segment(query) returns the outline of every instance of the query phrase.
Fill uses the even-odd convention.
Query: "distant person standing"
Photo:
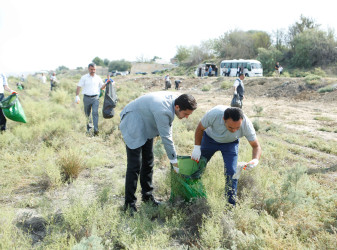
[[[212,66],[210,65],[208,69],[208,76],[211,76],[212,74]]]
[[[243,81],[245,77],[243,73],[241,73],[238,79],[236,79],[233,86],[234,88],[234,93],[235,95],[238,94],[241,102],[241,107],[239,108],[242,108],[242,101],[244,98],[244,86]]]
[[[281,75],[280,74],[279,70],[280,66],[278,61],[275,65],[275,71],[277,76]]]
[[[171,88],[171,82],[168,74],[167,76],[166,74],[165,79],[165,90],[168,90],[166,89]]]
[[[214,70],[215,74],[216,78],[218,74],[218,67],[216,65]]]
[[[88,66],[88,74],[82,76],[77,86],[75,102],[79,105],[80,99],[79,95],[81,88],[82,90],[83,96],[84,112],[87,118],[87,134],[94,128],[94,136],[98,136],[99,132],[98,126],[98,122],[99,114],[98,115],[99,101],[100,89],[104,89],[107,83],[104,84],[100,76],[96,75],[96,64],[91,62]],[[90,116],[92,112],[92,117]]]
[[[283,72],[283,68],[280,64],[279,69],[279,74],[281,75]]]
[[[41,80],[43,84],[46,84],[46,77],[42,72]]]
[[[53,87],[54,89],[56,87],[57,77],[56,79],[56,74],[54,71],[53,73],[50,77],[50,86],[51,86],[50,90],[53,91]]]
[[[240,76],[240,73],[241,69],[239,65],[238,64],[236,76]]]
[[[5,90],[11,93],[11,94],[16,93],[18,93],[9,88],[6,76],[2,73],[0,71],[0,100],[1,102],[4,98],[4,90]],[[0,109],[0,132],[4,132],[6,129],[6,122],[7,122],[6,118],[3,113],[2,109]]]

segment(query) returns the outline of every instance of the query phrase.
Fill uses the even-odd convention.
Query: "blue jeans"
[[[232,178],[236,171],[238,156],[239,140],[229,143],[219,143],[214,140],[208,136],[206,132],[204,132],[201,144],[201,155],[207,159],[207,163],[211,159],[215,152],[220,151],[222,155],[224,163],[224,168],[226,180],[226,194],[228,197],[228,203],[235,205],[235,199],[237,191],[237,179]]]

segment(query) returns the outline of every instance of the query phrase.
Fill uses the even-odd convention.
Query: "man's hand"
[[[173,167],[175,173],[179,173],[179,168],[177,167]]]
[[[200,147],[202,146],[198,145],[194,145],[194,147],[191,157],[192,160],[199,161],[201,156],[201,151]]]
[[[252,169],[258,165],[259,161],[258,159],[253,159],[249,162],[248,162],[246,166],[248,167],[245,169],[250,170]]]
[[[80,102],[80,97],[77,95],[75,98],[75,101],[78,105]]]

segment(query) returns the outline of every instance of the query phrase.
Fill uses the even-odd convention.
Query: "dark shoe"
[[[142,199],[143,201],[143,202],[152,204],[154,206],[158,206],[162,203],[161,202],[157,200],[152,196],[148,196],[150,197],[146,197]]]
[[[135,205],[133,204],[125,203],[123,209],[123,210],[126,214],[127,211],[129,211],[130,216],[133,216],[135,212],[136,214],[137,210],[137,209]]]
[[[99,135],[99,131],[94,131],[94,136],[98,136]]]

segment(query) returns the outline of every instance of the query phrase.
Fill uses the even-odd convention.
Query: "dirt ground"
[[[249,117],[257,114],[253,109],[261,106],[263,110],[259,121],[270,121],[277,124],[281,124],[291,129],[305,131],[316,136],[318,135],[328,140],[333,140],[337,141],[337,136],[335,132],[321,131],[325,127],[336,130],[337,128],[337,87],[333,92],[318,93],[317,89],[330,85],[337,85],[337,79],[333,78],[323,79],[321,84],[315,85],[310,85],[306,84],[303,78],[250,78],[246,77],[244,81],[245,87],[245,98],[243,104],[243,110]],[[193,94],[196,98],[198,102],[198,107],[205,111],[216,105],[229,105],[232,97],[233,92],[232,88],[226,89],[220,88],[224,81],[234,84],[235,78],[230,77],[210,78],[193,78],[192,77],[171,77],[172,85],[172,91],[174,91],[174,80],[181,80],[179,92],[183,93],[185,92]],[[127,77],[120,77],[115,80],[121,84],[125,81],[135,81],[152,91],[156,91],[163,90],[164,84],[164,76],[149,75],[145,76],[139,76],[131,75]],[[206,85],[212,86],[209,91],[202,91],[202,87]]]

